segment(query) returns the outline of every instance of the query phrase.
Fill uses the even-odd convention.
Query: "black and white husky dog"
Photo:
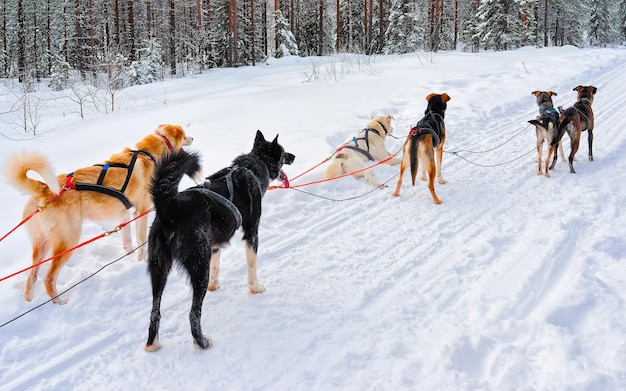
[[[201,309],[207,289],[217,289],[218,281],[220,249],[227,244],[238,228],[242,227],[246,249],[249,288],[252,293],[261,293],[265,288],[259,284],[256,271],[256,257],[258,246],[258,231],[261,214],[261,200],[272,180],[285,180],[282,164],[291,164],[296,157],[286,151],[278,142],[278,136],[272,141],[266,141],[262,133],[257,131],[252,151],[236,158],[232,165],[206,178],[204,184],[178,192],[178,185],[184,174],[196,179],[200,174],[200,160],[198,155],[181,150],[166,157],[156,167],[151,189],[156,215],[149,232],[148,271],[151,279],[153,298],[148,337],[145,347],[146,352],[159,350],[158,334],[160,319],[160,303],[168,275],[174,263],[187,273],[192,287],[193,297],[189,316],[192,336],[197,347],[208,350],[212,344],[211,339],[201,332]]]

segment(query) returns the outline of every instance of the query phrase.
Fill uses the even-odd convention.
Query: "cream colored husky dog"
[[[393,128],[390,122],[395,118],[389,114],[385,116],[372,116],[371,120],[361,132],[351,140],[343,144],[342,147],[333,157],[330,164],[325,172],[325,178],[331,178],[363,169],[368,165],[370,161],[380,161],[385,159],[392,155],[386,148],[385,143],[387,135],[392,134]],[[367,182],[377,187],[384,187],[386,186],[374,180],[371,170],[365,170],[354,175],[355,178],[362,178]],[[393,158],[385,163],[394,166],[400,163],[399,159]]]

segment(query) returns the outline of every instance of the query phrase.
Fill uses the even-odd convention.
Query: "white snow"
[[[407,174],[400,198],[391,197],[392,188],[376,189],[351,177],[294,190],[269,190],[263,201],[258,272],[266,293],[251,296],[247,291],[245,255],[239,232],[222,255],[221,290],[206,294],[201,324],[215,345],[206,352],[194,349],[189,329],[190,290],[184,275],[172,270],[162,303],[161,350],[155,353],[144,352],[152,295],[145,263],[124,255],[118,235],[112,235],[77,250],[58,278],[60,292],[103,270],[63,294],[70,302],[63,307],[49,303],[27,312],[48,300],[41,281],[48,266],[42,268],[32,304],[23,300],[26,272],[0,283],[0,325],[25,314],[0,328],[0,390],[183,390],[626,390],[626,184],[625,49],[580,49],[565,47],[476,54],[455,52],[393,56],[288,57],[252,67],[212,70],[198,76],[124,89],[116,98],[118,109],[113,113],[90,112],[81,121],[76,103],[56,93],[57,101],[42,100],[38,138],[28,141],[1,140],[0,155],[3,161],[11,151],[38,149],[51,158],[59,173],[98,163],[150,133],[160,123],[182,124],[195,141],[189,149],[201,152],[206,175],[228,165],[236,155],[250,150],[256,129],[279,140],[297,159],[286,171],[292,178],[324,160],[345,140],[358,133],[373,114],[395,115],[394,134],[403,137],[424,112],[427,93],[449,93],[446,151],[470,151],[444,155],[443,175],[450,183],[435,186],[443,204],[435,206],[422,180],[412,188]],[[594,162],[587,161],[586,133],[577,156],[575,175],[560,159],[550,179],[536,175],[535,130],[525,122],[538,114],[532,90],[556,90],[555,104],[567,107],[575,102],[574,86],[596,85]],[[30,265],[30,244],[23,227],[0,243],[0,278]],[[20,222],[26,197],[1,181],[0,236]],[[374,177],[395,187],[398,167],[375,167]],[[118,224],[85,223],[82,239],[87,240]],[[14,114],[0,116],[3,134],[19,137]],[[0,112],[6,111],[17,96],[5,83],[0,94]],[[291,184],[322,179],[324,165]],[[386,146],[395,153],[404,141],[389,139]]]

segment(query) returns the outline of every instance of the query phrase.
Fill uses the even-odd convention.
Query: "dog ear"
[[[265,142],[265,139],[261,131],[259,130],[257,130],[254,142],[254,145],[259,145],[264,142]]]
[[[441,100],[445,103],[446,103],[451,100],[451,98],[448,94],[444,92],[441,96]]]
[[[577,86],[572,90],[574,91],[578,91],[584,87],[580,85],[578,86]]]
[[[272,143],[273,145],[277,145],[278,143],[278,133],[274,139],[273,139]]]
[[[557,93],[553,91],[549,90],[551,91],[546,92],[549,94],[547,95],[553,96],[557,96]]]
[[[430,94],[427,96],[426,95],[426,100],[429,102],[432,97],[436,95],[437,94],[432,93]]]
[[[531,95],[537,96],[542,92],[538,90],[537,90],[532,92],[531,91]]]
[[[597,88],[593,86],[592,87],[591,85],[593,94],[596,94],[597,90]]]

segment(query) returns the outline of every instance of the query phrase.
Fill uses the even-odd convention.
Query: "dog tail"
[[[11,155],[6,163],[5,172],[9,183],[22,192],[31,195],[48,199],[56,194],[59,194],[60,190],[58,179],[53,166],[47,157],[38,152],[31,151],[18,153]],[[30,171],[33,171],[40,175],[44,182],[31,178],[26,174]]]
[[[410,165],[412,184],[414,187],[418,169],[418,149],[420,140],[421,136],[411,136],[410,140],[409,151],[410,161]]]
[[[567,115],[564,115],[562,120],[558,124],[558,131],[556,136],[553,140],[551,144],[551,146],[558,144],[561,140],[567,128],[568,124],[570,124],[571,120],[571,116],[566,114]]]
[[[178,186],[184,175],[186,175],[197,181],[202,180],[200,169],[200,159],[198,153],[190,153],[182,149],[168,155],[157,163],[153,177],[150,189],[156,213],[160,218],[166,221],[174,221],[177,213],[177,206],[175,200],[178,190]]]

